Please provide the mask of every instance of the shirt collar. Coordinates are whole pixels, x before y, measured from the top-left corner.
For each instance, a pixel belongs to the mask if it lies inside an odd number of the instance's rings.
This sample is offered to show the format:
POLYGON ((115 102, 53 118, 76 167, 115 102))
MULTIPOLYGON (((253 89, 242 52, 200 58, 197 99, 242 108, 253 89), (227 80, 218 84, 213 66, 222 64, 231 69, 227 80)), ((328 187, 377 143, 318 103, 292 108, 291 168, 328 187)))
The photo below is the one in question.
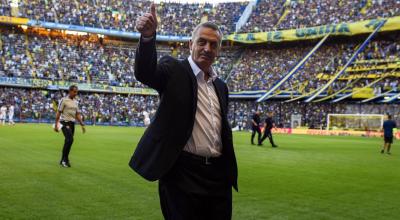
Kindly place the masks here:
MULTIPOLYGON (((198 77, 200 73, 200 77, 201 75, 204 80, 203 74, 205 73, 198 67, 198 66, 194 61, 192 57, 193 56, 189 56, 188 60, 192 70, 195 76, 198 77)), ((215 71, 213 67, 211 65, 211 75, 210 79, 213 81, 215 81, 216 80, 218 76, 215 71)))

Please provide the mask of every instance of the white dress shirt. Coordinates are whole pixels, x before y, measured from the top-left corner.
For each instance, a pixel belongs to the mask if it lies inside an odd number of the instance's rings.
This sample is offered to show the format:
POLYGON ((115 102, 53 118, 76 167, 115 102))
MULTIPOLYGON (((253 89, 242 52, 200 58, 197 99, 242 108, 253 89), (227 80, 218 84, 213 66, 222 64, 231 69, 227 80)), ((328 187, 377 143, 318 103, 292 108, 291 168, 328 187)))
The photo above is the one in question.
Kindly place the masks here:
POLYGON ((211 75, 207 81, 205 81, 204 76, 205 73, 200 69, 190 56, 188 59, 193 72, 197 80, 198 87, 197 98, 197 107, 192 134, 184 148, 184 151, 201 156, 208 157, 217 157, 221 155, 222 148, 221 131, 221 126, 222 120, 220 104, 213 82, 217 77, 217 75, 211 67, 211 75))

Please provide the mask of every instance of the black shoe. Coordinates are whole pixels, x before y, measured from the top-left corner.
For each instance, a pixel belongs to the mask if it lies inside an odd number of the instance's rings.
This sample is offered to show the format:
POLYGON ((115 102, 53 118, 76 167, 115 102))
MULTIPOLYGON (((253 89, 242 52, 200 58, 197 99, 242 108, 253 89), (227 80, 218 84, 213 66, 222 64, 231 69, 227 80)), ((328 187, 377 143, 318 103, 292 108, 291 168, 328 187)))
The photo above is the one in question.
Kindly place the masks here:
POLYGON ((69 164, 65 161, 61 161, 60 163, 61 167, 65 168, 69 168, 70 166, 67 165, 69 164))
POLYGON ((253 143, 251 143, 251 145, 256 145, 253 143))
POLYGON ((384 152, 383 148, 381 151, 381 154, 385 153, 384 152))
POLYGON ((261 143, 259 143, 258 146, 263 146, 263 144, 261 143))
POLYGON ((389 152, 386 153, 389 155, 391 155, 391 153, 389 152))
POLYGON ((69 161, 66 162, 66 163, 68 167, 71 167, 71 165, 69 161))

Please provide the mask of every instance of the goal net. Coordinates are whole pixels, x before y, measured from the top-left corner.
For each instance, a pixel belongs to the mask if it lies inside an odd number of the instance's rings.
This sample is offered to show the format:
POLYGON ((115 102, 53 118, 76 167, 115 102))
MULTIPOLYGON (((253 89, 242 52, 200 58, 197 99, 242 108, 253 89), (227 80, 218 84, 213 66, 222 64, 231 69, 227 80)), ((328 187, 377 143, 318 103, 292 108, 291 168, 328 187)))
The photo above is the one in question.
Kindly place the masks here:
POLYGON ((345 130, 368 131, 379 131, 382 127, 384 119, 384 115, 378 114, 328 114, 327 121, 327 130, 345 130))

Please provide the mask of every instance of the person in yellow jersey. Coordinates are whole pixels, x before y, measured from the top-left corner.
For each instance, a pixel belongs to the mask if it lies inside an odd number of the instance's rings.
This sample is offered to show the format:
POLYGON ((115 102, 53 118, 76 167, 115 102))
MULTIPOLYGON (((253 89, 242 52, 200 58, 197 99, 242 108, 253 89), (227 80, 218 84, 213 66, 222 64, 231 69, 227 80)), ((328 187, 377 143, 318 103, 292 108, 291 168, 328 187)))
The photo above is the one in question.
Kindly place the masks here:
POLYGON ((64 144, 62 152, 62 156, 60 162, 60 166, 67 168, 71 166, 69 159, 69 155, 74 139, 75 123, 76 119, 80 124, 82 128, 82 133, 86 133, 85 126, 82 119, 76 98, 78 92, 78 88, 75 84, 69 87, 68 95, 66 97, 62 98, 58 106, 55 123, 54 129, 57 133, 61 129, 65 138, 64 144))

